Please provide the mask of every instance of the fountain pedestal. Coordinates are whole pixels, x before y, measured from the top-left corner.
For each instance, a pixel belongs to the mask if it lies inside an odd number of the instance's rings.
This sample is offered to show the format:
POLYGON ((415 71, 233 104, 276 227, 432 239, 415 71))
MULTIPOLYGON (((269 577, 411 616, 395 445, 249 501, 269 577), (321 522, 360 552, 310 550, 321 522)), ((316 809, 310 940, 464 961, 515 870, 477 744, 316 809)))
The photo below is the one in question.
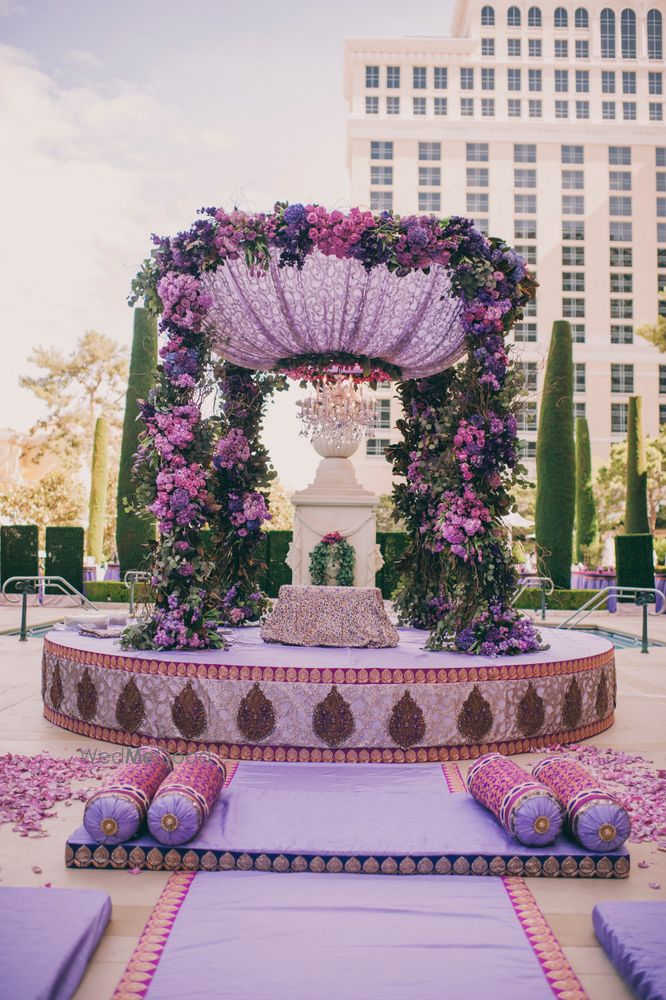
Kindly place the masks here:
POLYGON ((292 584, 299 586, 310 586, 309 560, 311 551, 328 532, 337 531, 354 547, 356 556, 355 562, 354 587, 371 587, 375 586, 375 573, 383 566, 383 559, 376 541, 376 521, 375 512, 379 498, 358 483, 350 457, 359 445, 357 440, 332 442, 322 437, 314 437, 313 445, 322 458, 312 484, 292 496, 295 509, 293 540, 286 561, 292 571, 292 584))

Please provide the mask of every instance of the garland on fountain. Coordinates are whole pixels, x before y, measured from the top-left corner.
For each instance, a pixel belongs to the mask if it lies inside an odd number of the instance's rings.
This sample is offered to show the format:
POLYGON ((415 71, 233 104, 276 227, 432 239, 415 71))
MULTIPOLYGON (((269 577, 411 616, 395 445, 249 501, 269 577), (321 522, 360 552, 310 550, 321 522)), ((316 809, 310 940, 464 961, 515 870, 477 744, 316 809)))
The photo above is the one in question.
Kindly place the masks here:
MULTIPOLYGON (((164 342, 156 387, 141 411, 145 426, 135 464, 141 502, 158 519, 160 538, 154 550, 152 582, 156 597, 154 615, 128 630, 123 642, 138 648, 203 648, 221 643, 218 627, 257 619, 266 604, 258 583, 261 565, 255 554, 261 526, 268 518, 266 488, 272 473, 259 438, 266 399, 284 384, 276 373, 252 373, 225 363, 217 368, 223 402, 221 414, 204 421, 201 410, 202 397, 212 388, 210 349, 212 334, 205 317, 212 304, 199 276, 240 258, 259 275, 268 269, 273 252, 280 266, 301 268, 311 252, 358 260, 367 271, 384 266, 398 278, 434 265, 447 267, 454 295, 463 300, 468 357, 458 367, 416 382, 403 382, 399 389, 405 408, 404 441, 392 450, 395 472, 408 476, 408 482, 396 488, 396 504, 413 537, 403 564, 398 606, 403 621, 431 628, 430 648, 452 644, 459 650, 487 653, 516 652, 539 648, 538 633, 509 606, 515 582, 509 550, 498 519, 511 508, 510 490, 523 472, 517 462, 515 416, 520 390, 505 349, 504 338, 534 292, 534 282, 521 259, 505 242, 485 237, 466 219, 375 214, 354 208, 347 215, 318 206, 277 204, 271 214, 252 214, 206 208, 190 230, 169 238, 154 237, 155 249, 132 284, 131 304, 143 297, 146 307, 161 315, 160 328, 164 342), (201 532, 206 523, 211 527, 215 559, 203 549, 201 532)), ((330 368, 332 356, 285 359, 283 367, 310 381, 330 368)), ((382 359, 361 359, 371 385, 389 371, 382 359)))
POLYGON ((309 566, 310 575, 312 584, 316 586, 326 586, 329 582, 330 574, 334 572, 335 586, 353 586, 355 563, 355 551, 353 547, 338 531, 327 533, 310 553, 309 566))

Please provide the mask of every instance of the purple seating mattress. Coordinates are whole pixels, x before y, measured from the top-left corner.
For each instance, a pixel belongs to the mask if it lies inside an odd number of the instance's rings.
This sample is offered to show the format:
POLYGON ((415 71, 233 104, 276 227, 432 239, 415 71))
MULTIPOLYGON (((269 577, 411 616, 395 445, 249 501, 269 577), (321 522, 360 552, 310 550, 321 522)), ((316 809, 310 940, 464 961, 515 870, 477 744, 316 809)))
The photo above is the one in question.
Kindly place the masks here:
POLYGON ((613 965, 641 1000, 666 1000, 666 902, 654 901, 608 901, 595 905, 592 916, 595 934, 613 965))

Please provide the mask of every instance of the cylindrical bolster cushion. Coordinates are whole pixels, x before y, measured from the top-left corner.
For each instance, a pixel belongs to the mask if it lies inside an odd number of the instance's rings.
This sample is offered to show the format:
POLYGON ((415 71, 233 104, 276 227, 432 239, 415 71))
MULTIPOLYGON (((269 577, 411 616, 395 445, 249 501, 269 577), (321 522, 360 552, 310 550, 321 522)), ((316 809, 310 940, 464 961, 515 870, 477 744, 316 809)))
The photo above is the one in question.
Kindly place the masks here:
POLYGON ((164 780, 150 806, 148 813, 148 824, 151 834, 162 844, 177 845, 186 843, 196 835, 205 822, 223 787, 226 771, 222 761, 214 754, 204 750, 190 755, 177 766, 164 780))
POLYGON ((599 786, 593 775, 578 762, 562 756, 548 756, 534 766, 533 775, 553 792, 565 808, 568 827, 573 837, 587 849, 594 852, 605 852, 617 850, 629 837, 631 825, 628 813, 616 798, 599 786))
POLYGON ((510 835, 526 846, 544 846, 555 840, 561 830, 563 819, 561 806, 556 797, 542 784, 536 781, 515 762, 498 753, 491 753, 478 758, 469 769, 467 776, 467 786, 473 797, 494 814, 510 835))
POLYGON ((167 751, 154 747, 141 747, 132 752, 137 760, 119 766, 101 788, 95 791, 87 801, 84 813, 84 827, 95 842, 106 845, 119 844, 135 836, 146 817, 151 799, 171 770, 171 759, 167 751))

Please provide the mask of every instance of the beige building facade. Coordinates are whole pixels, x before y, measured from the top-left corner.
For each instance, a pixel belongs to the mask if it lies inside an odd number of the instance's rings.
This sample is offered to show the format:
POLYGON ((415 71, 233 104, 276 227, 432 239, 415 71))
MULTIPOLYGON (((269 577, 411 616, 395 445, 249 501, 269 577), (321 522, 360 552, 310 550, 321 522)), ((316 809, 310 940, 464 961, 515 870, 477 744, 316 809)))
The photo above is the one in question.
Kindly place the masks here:
MULTIPOLYGON (((641 394, 646 432, 653 435, 666 420, 666 358, 635 332, 666 308, 659 296, 666 288, 666 161, 664 36, 666 3, 510 4, 456 0, 450 37, 347 39, 345 46, 345 90, 348 107, 347 150, 353 204, 405 214, 466 215, 485 231, 511 241, 536 271, 539 287, 536 302, 514 332, 516 347, 532 396, 520 419, 520 435, 528 467, 533 468, 540 391, 553 320, 569 319, 574 334, 575 412, 588 417, 594 460, 606 460, 611 444, 625 436, 628 395, 641 394)), ((363 484, 379 493, 390 490, 391 474, 381 452, 396 435, 397 402, 385 388, 384 422, 354 459, 363 484)))

